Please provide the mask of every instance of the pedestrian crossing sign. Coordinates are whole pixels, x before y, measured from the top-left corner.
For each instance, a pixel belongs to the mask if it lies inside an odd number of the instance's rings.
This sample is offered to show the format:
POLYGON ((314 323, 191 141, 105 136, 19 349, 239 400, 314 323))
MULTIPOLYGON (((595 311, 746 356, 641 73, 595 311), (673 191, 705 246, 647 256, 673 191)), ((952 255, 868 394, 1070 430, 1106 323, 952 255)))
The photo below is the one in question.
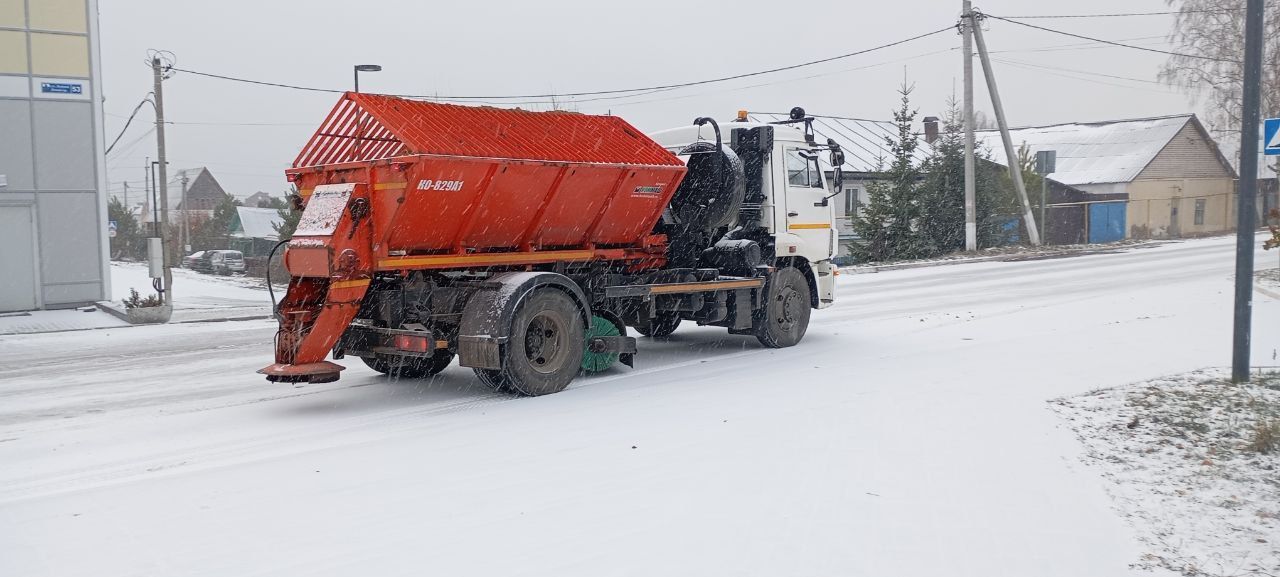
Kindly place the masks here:
POLYGON ((1266 119, 1264 125, 1263 151, 1265 155, 1280 155, 1280 118, 1266 119))

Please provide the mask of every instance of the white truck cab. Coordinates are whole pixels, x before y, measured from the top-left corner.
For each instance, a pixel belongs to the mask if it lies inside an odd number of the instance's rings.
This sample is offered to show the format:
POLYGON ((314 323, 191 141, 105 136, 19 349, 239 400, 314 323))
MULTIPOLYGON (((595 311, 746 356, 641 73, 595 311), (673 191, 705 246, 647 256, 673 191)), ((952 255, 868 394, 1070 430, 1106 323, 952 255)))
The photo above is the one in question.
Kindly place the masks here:
MULTIPOLYGON (((819 144, 814 141, 809 118, 798 108, 792 110, 792 120, 781 123, 748 122, 745 112, 740 112, 737 120, 717 125, 711 123, 681 127, 649 134, 655 141, 688 161, 690 155, 681 153, 697 142, 716 142, 717 130, 721 132, 722 146, 730 148, 741 159, 745 169, 747 195, 736 226, 740 229, 753 227, 772 244, 776 260, 793 259, 802 262, 812 274, 810 281, 816 289, 817 297, 814 309, 834 305, 836 266, 830 261, 838 252, 838 233, 835 222, 835 210, 830 200, 840 189, 840 183, 828 182, 819 159, 827 160, 831 166, 838 167, 843 163, 843 153, 836 143, 819 144)), ((842 179, 837 169, 836 180, 842 179)))

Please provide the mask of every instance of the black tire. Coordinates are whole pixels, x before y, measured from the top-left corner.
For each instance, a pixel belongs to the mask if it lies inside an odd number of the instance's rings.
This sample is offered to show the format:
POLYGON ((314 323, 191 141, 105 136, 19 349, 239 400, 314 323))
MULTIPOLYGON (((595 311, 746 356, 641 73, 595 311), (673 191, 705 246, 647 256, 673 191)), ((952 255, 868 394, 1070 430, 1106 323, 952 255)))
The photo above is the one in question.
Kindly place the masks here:
POLYGON ((573 299, 566 293, 556 288, 544 287, 533 292, 520 304, 512 318, 510 336, 502 358, 502 368, 498 370, 475 369, 478 378, 497 390, 529 396, 539 396, 559 392, 565 389, 578 373, 585 348, 585 328, 582 315, 573 299))
POLYGON ((811 313, 810 290, 805 274, 794 268, 786 267, 777 270, 768 281, 766 287, 766 304, 753 315, 753 329, 758 340, 764 346, 770 348, 782 348, 797 345, 806 333, 811 313))
POLYGON ((473 370, 478 378, 482 383, 498 392, 508 393, 512 391, 506 385, 502 375, 502 371, 497 370, 474 368, 473 370))
POLYGON ((441 372, 449 366, 455 356, 453 352, 446 350, 436 350, 431 358, 407 357, 393 358, 361 357, 362 361, 368 366, 374 370, 392 377, 416 379, 431 377, 441 372))
POLYGON ((658 338, 666 337, 674 333, 681 323, 681 319, 676 312, 660 312, 653 318, 648 326, 639 326, 635 327, 636 331, 644 336, 658 338))

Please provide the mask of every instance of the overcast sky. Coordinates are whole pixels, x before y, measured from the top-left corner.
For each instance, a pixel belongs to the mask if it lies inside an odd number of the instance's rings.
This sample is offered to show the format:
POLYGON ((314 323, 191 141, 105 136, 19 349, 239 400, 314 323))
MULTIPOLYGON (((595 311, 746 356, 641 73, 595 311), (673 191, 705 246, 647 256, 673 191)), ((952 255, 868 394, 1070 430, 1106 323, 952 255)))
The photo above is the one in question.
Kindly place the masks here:
MULTIPOLYGON (((587 0, 428 2, 406 0, 280 1, 252 0, 100 0, 100 15, 107 139, 113 139, 136 104, 152 87, 146 52, 153 47, 174 52, 179 67, 225 75, 324 88, 350 89, 354 63, 381 64, 385 71, 361 75, 364 91, 409 94, 476 95, 580 92, 669 84, 749 72, 842 54, 907 38, 954 24, 961 1, 925 0, 807 2, 654 0, 621 3, 587 0)), ((922 116, 939 113, 961 86, 960 36, 948 32, 897 47, 821 65, 748 79, 613 100, 582 102, 566 99, 565 106, 586 113, 616 113, 647 132, 682 125, 703 114, 730 119, 736 110, 783 111, 798 105, 812 113, 889 120, 904 78, 916 87, 912 97, 922 116)), ((1013 125, 1117 119, 1198 111, 1187 95, 1156 82, 1163 55, 1094 44, 989 19, 986 31, 1006 109, 1013 125)), ((282 174, 338 96, 240 84, 179 73, 164 83, 167 114, 174 123, 167 133, 172 168, 207 166, 230 193, 243 197, 261 189, 277 195, 288 188, 282 174)), ((1144 46, 1166 48, 1173 16, 1099 19, 1037 20, 1035 24, 1144 46)), ((1164 0, 1081 0, 1049 3, 1020 0, 983 0, 975 5, 993 15, 1078 14, 1168 10, 1164 0)), ((108 160, 111 191, 140 186, 146 157, 156 155, 150 110, 144 110, 108 160)), ((976 95, 980 110, 991 110, 980 74, 976 95)))

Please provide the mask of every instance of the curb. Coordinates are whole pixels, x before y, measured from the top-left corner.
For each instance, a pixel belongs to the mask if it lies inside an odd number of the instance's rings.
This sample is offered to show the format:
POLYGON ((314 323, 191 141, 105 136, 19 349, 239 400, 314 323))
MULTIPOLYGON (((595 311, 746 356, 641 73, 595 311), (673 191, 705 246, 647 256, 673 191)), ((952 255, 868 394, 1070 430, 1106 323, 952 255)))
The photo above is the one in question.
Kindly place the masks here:
POLYGON ((1095 248, 1087 248, 1049 252, 1027 252, 933 261, 911 262, 896 264, 841 267, 840 274, 867 274, 897 270, 988 262, 1001 262, 1035 260, 1044 260, 1056 258, 1065 258, 1095 254, 1107 254, 1130 249, 1156 246, 1168 241, 1151 241, 1117 246, 1102 245, 1095 248))
MULTIPOLYGON (((100 310, 108 313, 117 318, 126 322, 130 322, 125 311, 115 306, 113 302, 105 301, 99 301, 93 305, 100 310)), ((94 329, 86 329, 90 331, 94 329)), ((130 326, 134 326, 131 323, 130 326)))
POLYGON ((1007 255, 1002 255, 999 257, 995 256, 985 257, 963 258, 940 261, 914 262, 887 265, 857 266, 839 269, 841 274, 870 274, 889 271, 931 267, 996 261, 1007 255))
POLYGON ((1255 282, 1254 287, 1255 291, 1276 300, 1280 300, 1280 292, 1273 291, 1265 288, 1263 288, 1261 284, 1255 282))
POLYGON ((266 314, 256 315, 233 317, 202 319, 179 320, 173 321, 165 324, 184 324, 207 323, 235 322, 271 319, 274 315, 266 314))

